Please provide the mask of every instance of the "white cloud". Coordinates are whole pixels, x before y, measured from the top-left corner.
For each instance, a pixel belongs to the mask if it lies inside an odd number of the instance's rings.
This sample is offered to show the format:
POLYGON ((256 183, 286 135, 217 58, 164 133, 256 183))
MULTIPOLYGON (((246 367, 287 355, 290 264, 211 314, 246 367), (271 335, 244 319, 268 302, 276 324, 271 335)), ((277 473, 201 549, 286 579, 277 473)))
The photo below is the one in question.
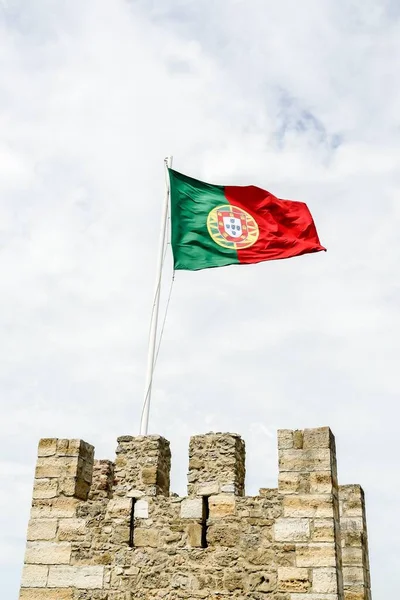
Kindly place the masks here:
POLYGON ((276 483, 275 428, 331 425, 337 437, 341 481, 363 483, 367 494, 374 599, 394 595, 393 570, 398 561, 394 499, 400 492, 396 479, 398 374, 400 328, 398 271, 399 185, 400 15, 395 2, 372 0, 366 2, 322 0, 272 2, 263 0, 190 2, 182 0, 61 2, 9 0, 0 7, 0 286, 1 436, 3 447, 1 512, 3 581, 11 596, 17 594, 37 439, 42 436, 82 437, 95 444, 99 455, 112 458, 117 435, 137 432, 144 381, 147 334, 163 188, 162 158, 172 151, 177 169, 216 183, 255 183, 283 197, 307 201, 329 253, 246 267, 177 274, 154 387, 152 429, 172 440, 174 488, 184 493, 188 436, 211 429, 240 431, 248 443, 248 491, 276 483))

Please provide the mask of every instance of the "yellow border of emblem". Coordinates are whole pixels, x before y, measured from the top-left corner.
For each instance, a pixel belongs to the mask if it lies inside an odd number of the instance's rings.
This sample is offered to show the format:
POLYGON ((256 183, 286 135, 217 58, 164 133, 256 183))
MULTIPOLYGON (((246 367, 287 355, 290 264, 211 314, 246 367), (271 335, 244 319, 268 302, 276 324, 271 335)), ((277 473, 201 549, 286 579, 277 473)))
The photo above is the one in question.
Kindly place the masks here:
POLYGON ((210 236, 214 242, 224 248, 237 249, 237 250, 247 248, 253 245, 259 239, 259 229, 257 223, 253 217, 243 209, 230 204, 225 204, 213 208, 208 215, 207 222, 207 228, 210 236), (221 233, 218 226, 218 211, 230 212, 234 211, 239 212, 244 219, 246 224, 242 235, 245 235, 245 237, 234 242, 232 241, 228 241, 221 233))

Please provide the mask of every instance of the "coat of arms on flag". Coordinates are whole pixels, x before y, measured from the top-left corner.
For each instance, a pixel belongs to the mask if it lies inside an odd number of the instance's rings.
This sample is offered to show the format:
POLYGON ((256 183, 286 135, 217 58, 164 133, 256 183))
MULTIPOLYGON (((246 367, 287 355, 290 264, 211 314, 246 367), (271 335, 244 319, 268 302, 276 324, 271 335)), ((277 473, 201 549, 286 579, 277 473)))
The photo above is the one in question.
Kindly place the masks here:
POLYGON ((259 233, 257 223, 251 215, 242 209, 229 204, 216 207, 208 214, 207 224, 209 233, 214 242, 223 247, 232 248, 242 248, 249 247, 257 241, 259 233))

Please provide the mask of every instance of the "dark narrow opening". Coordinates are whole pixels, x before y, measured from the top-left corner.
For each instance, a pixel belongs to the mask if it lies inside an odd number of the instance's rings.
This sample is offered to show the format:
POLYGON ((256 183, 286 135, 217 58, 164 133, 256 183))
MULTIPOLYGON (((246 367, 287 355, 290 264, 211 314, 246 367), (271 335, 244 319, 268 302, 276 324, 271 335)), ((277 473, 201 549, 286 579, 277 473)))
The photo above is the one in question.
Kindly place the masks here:
POLYGON ((207 524, 209 516, 209 497, 207 496, 203 496, 203 500, 202 521, 202 527, 201 544, 202 548, 206 548, 208 547, 207 538, 207 524))
POLYGON ((135 511, 135 507, 136 499, 132 497, 131 510, 130 518, 129 539, 129 547, 134 547, 134 527, 135 511))

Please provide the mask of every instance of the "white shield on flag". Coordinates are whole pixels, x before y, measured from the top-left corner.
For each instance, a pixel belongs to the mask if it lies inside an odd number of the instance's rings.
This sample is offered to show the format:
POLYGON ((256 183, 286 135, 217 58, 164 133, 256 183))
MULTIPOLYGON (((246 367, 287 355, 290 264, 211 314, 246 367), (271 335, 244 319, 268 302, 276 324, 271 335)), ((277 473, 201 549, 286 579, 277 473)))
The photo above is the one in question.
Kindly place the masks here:
POLYGON ((223 218, 224 228, 227 234, 235 238, 240 236, 242 233, 242 223, 240 218, 233 217, 229 216, 224 216, 223 218))

